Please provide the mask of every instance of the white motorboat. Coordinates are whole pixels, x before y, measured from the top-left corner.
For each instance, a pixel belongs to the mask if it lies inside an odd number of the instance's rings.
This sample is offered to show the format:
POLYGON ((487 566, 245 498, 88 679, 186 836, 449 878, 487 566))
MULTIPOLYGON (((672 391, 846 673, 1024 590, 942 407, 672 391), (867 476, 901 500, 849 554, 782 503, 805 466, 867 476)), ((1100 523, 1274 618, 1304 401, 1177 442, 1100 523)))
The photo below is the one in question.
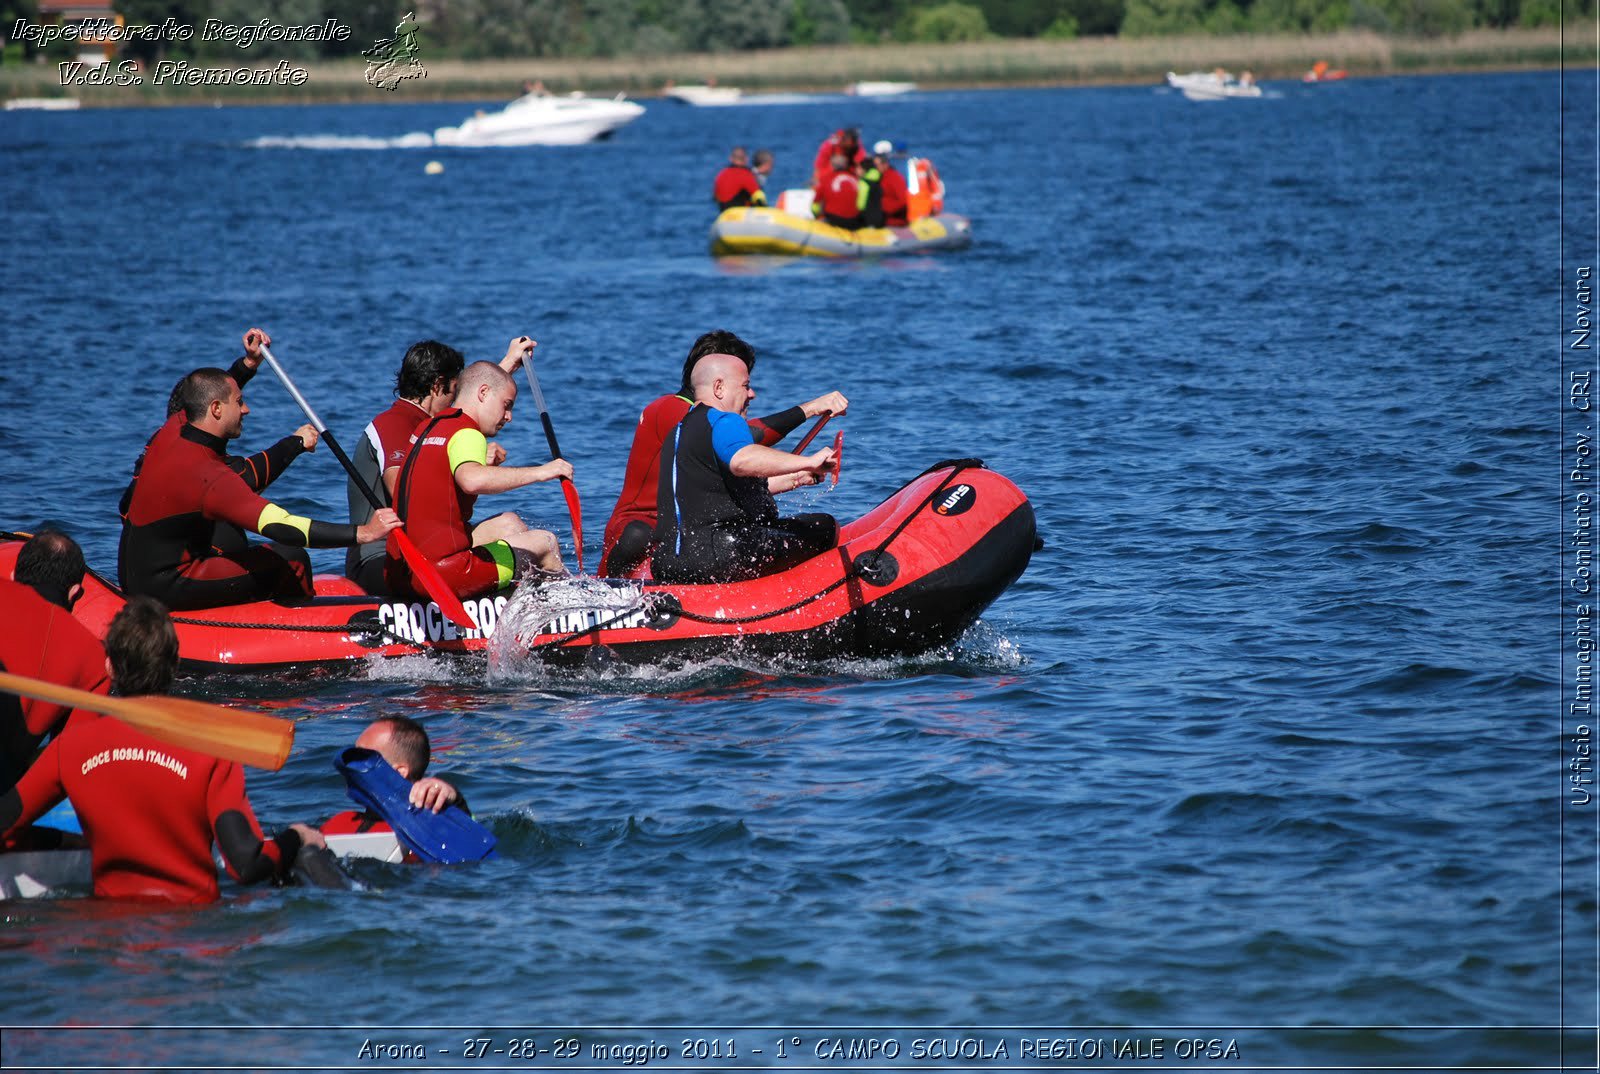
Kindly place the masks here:
POLYGON ((876 81, 860 81, 852 84, 846 88, 846 93, 854 96, 871 97, 896 96, 914 92, 917 84, 912 82, 876 81))
POLYGON ((76 110, 81 106, 78 98, 65 97, 63 98, 14 98, 6 101, 4 107, 5 111, 24 110, 57 111, 76 110))
POLYGON ((434 132, 435 144, 447 146, 486 147, 582 144, 607 137, 644 113, 644 108, 620 95, 611 99, 590 97, 578 92, 561 96, 535 92, 514 100, 501 111, 473 116, 457 127, 441 127, 434 132))
POLYGON ((699 107, 709 107, 726 106, 741 103, 742 93, 738 88, 707 84, 675 86, 664 90, 661 96, 699 107))
POLYGON ((1165 77, 1168 85, 1181 91, 1186 98, 1193 101, 1216 101, 1237 98, 1258 98, 1262 96, 1262 90, 1248 74, 1239 79, 1232 79, 1225 71, 1193 72, 1182 76, 1170 71, 1165 77))

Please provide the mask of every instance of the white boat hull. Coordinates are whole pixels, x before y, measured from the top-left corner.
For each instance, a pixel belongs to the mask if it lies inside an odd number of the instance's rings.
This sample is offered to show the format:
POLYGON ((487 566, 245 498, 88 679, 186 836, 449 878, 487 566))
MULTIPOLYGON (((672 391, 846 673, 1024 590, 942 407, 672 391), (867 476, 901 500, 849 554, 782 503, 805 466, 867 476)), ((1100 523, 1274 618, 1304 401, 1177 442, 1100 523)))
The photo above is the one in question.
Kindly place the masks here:
POLYGON ((1194 101, 1218 101, 1222 100, 1258 98, 1263 95, 1259 85, 1221 78, 1214 73, 1198 72, 1184 75, 1168 72, 1166 79, 1168 85, 1180 91, 1188 99, 1194 101))
POLYGON ((499 112, 475 116, 456 127, 441 127, 434 132, 434 143, 443 146, 480 147, 508 147, 538 145, 571 145, 588 143, 608 136, 645 113, 643 106, 621 99, 598 99, 580 95, 560 96, 530 94, 516 100, 499 112))

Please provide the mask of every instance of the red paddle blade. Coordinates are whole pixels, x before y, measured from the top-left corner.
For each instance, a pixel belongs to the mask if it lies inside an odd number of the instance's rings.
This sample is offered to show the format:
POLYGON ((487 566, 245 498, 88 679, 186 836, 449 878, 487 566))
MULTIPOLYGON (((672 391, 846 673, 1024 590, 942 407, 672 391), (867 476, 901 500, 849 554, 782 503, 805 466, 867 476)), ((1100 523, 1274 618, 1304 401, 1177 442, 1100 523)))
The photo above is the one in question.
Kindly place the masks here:
POLYGON ((574 538, 577 571, 578 575, 583 573, 583 538, 581 504, 578 492, 570 479, 563 478, 561 484, 568 505, 574 538))
POLYGON ((398 548, 414 579, 422 590, 435 602, 446 616, 464 628, 477 629, 478 625, 470 616, 461 600, 445 580, 431 561, 425 556, 403 530, 394 530, 394 534, 398 548))
POLYGON ((836 486, 839 482, 842 465, 842 455, 843 431, 838 431, 835 437, 833 446, 834 456, 832 470, 832 483, 836 486))

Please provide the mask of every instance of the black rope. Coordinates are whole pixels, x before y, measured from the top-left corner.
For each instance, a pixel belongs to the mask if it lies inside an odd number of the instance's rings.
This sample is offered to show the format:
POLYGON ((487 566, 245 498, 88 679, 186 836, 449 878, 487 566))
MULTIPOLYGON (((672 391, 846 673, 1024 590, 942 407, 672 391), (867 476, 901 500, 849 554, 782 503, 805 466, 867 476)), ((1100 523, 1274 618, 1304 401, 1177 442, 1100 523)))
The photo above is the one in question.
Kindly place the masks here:
POLYGON ((342 624, 248 623, 244 622, 211 620, 182 616, 172 616, 171 621, 176 625, 184 625, 236 629, 291 631, 318 633, 353 633, 367 635, 385 635, 393 642, 417 646, 417 644, 399 635, 376 620, 368 624, 342 624))
MULTIPOLYGON (((876 549, 858 556, 853 562, 846 562, 843 576, 824 588, 785 607, 742 617, 730 618, 692 612, 680 607, 676 609, 675 614, 692 622, 742 625, 760 622, 790 613, 827 595, 862 574, 859 563, 880 557, 916 516, 928 507, 961 472, 975 464, 977 460, 957 460, 951 472, 924 500, 920 505, 907 515, 876 549)), ((611 623, 633 614, 639 609, 635 606, 586 628, 570 632, 547 644, 557 646, 563 646, 579 637, 599 631, 611 623)), ((647 600, 657 595, 646 594, 647 600)))

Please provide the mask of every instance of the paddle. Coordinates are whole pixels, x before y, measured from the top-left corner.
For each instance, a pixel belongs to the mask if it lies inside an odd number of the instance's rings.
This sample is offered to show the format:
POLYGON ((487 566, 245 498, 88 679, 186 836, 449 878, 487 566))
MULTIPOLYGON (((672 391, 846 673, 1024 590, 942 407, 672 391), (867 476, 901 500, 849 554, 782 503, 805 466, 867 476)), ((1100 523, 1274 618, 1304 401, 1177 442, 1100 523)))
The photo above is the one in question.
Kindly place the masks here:
POLYGON ((826 410, 821 413, 818 421, 807 433, 792 453, 798 455, 804 453, 805 449, 826 424, 831 420, 834 413, 830 410, 826 410))
MULTIPOLYGON (((558 445, 551 421, 530 357, 526 357, 522 363, 538 410, 552 457, 558 460, 563 457, 558 445)), ((572 524, 576 557, 577 573, 583 574, 583 542, 581 504, 577 490, 569 478, 562 477, 561 484, 567 503, 572 524)))
POLYGON ((842 467, 842 454, 843 432, 839 430, 836 434, 833 445, 834 457, 832 461, 832 483, 837 487, 842 467))
POLYGON ((220 758, 275 772, 284 765, 293 742, 295 727, 293 721, 250 711, 233 709, 194 700, 165 696, 113 698, 10 673, 0 672, 0 691, 40 699, 113 716, 162 741, 220 758))
MULTIPOLYGON (((393 531, 398 548, 414 579, 445 615, 461 626, 470 629, 477 629, 478 625, 469 614, 461 600, 431 562, 401 528, 393 531)), ((311 407, 267 347, 262 345, 262 355, 307 417, 315 430, 328 445, 353 482, 366 497, 375 511, 384 507, 374 491, 358 474, 353 464, 335 438, 311 407)))

